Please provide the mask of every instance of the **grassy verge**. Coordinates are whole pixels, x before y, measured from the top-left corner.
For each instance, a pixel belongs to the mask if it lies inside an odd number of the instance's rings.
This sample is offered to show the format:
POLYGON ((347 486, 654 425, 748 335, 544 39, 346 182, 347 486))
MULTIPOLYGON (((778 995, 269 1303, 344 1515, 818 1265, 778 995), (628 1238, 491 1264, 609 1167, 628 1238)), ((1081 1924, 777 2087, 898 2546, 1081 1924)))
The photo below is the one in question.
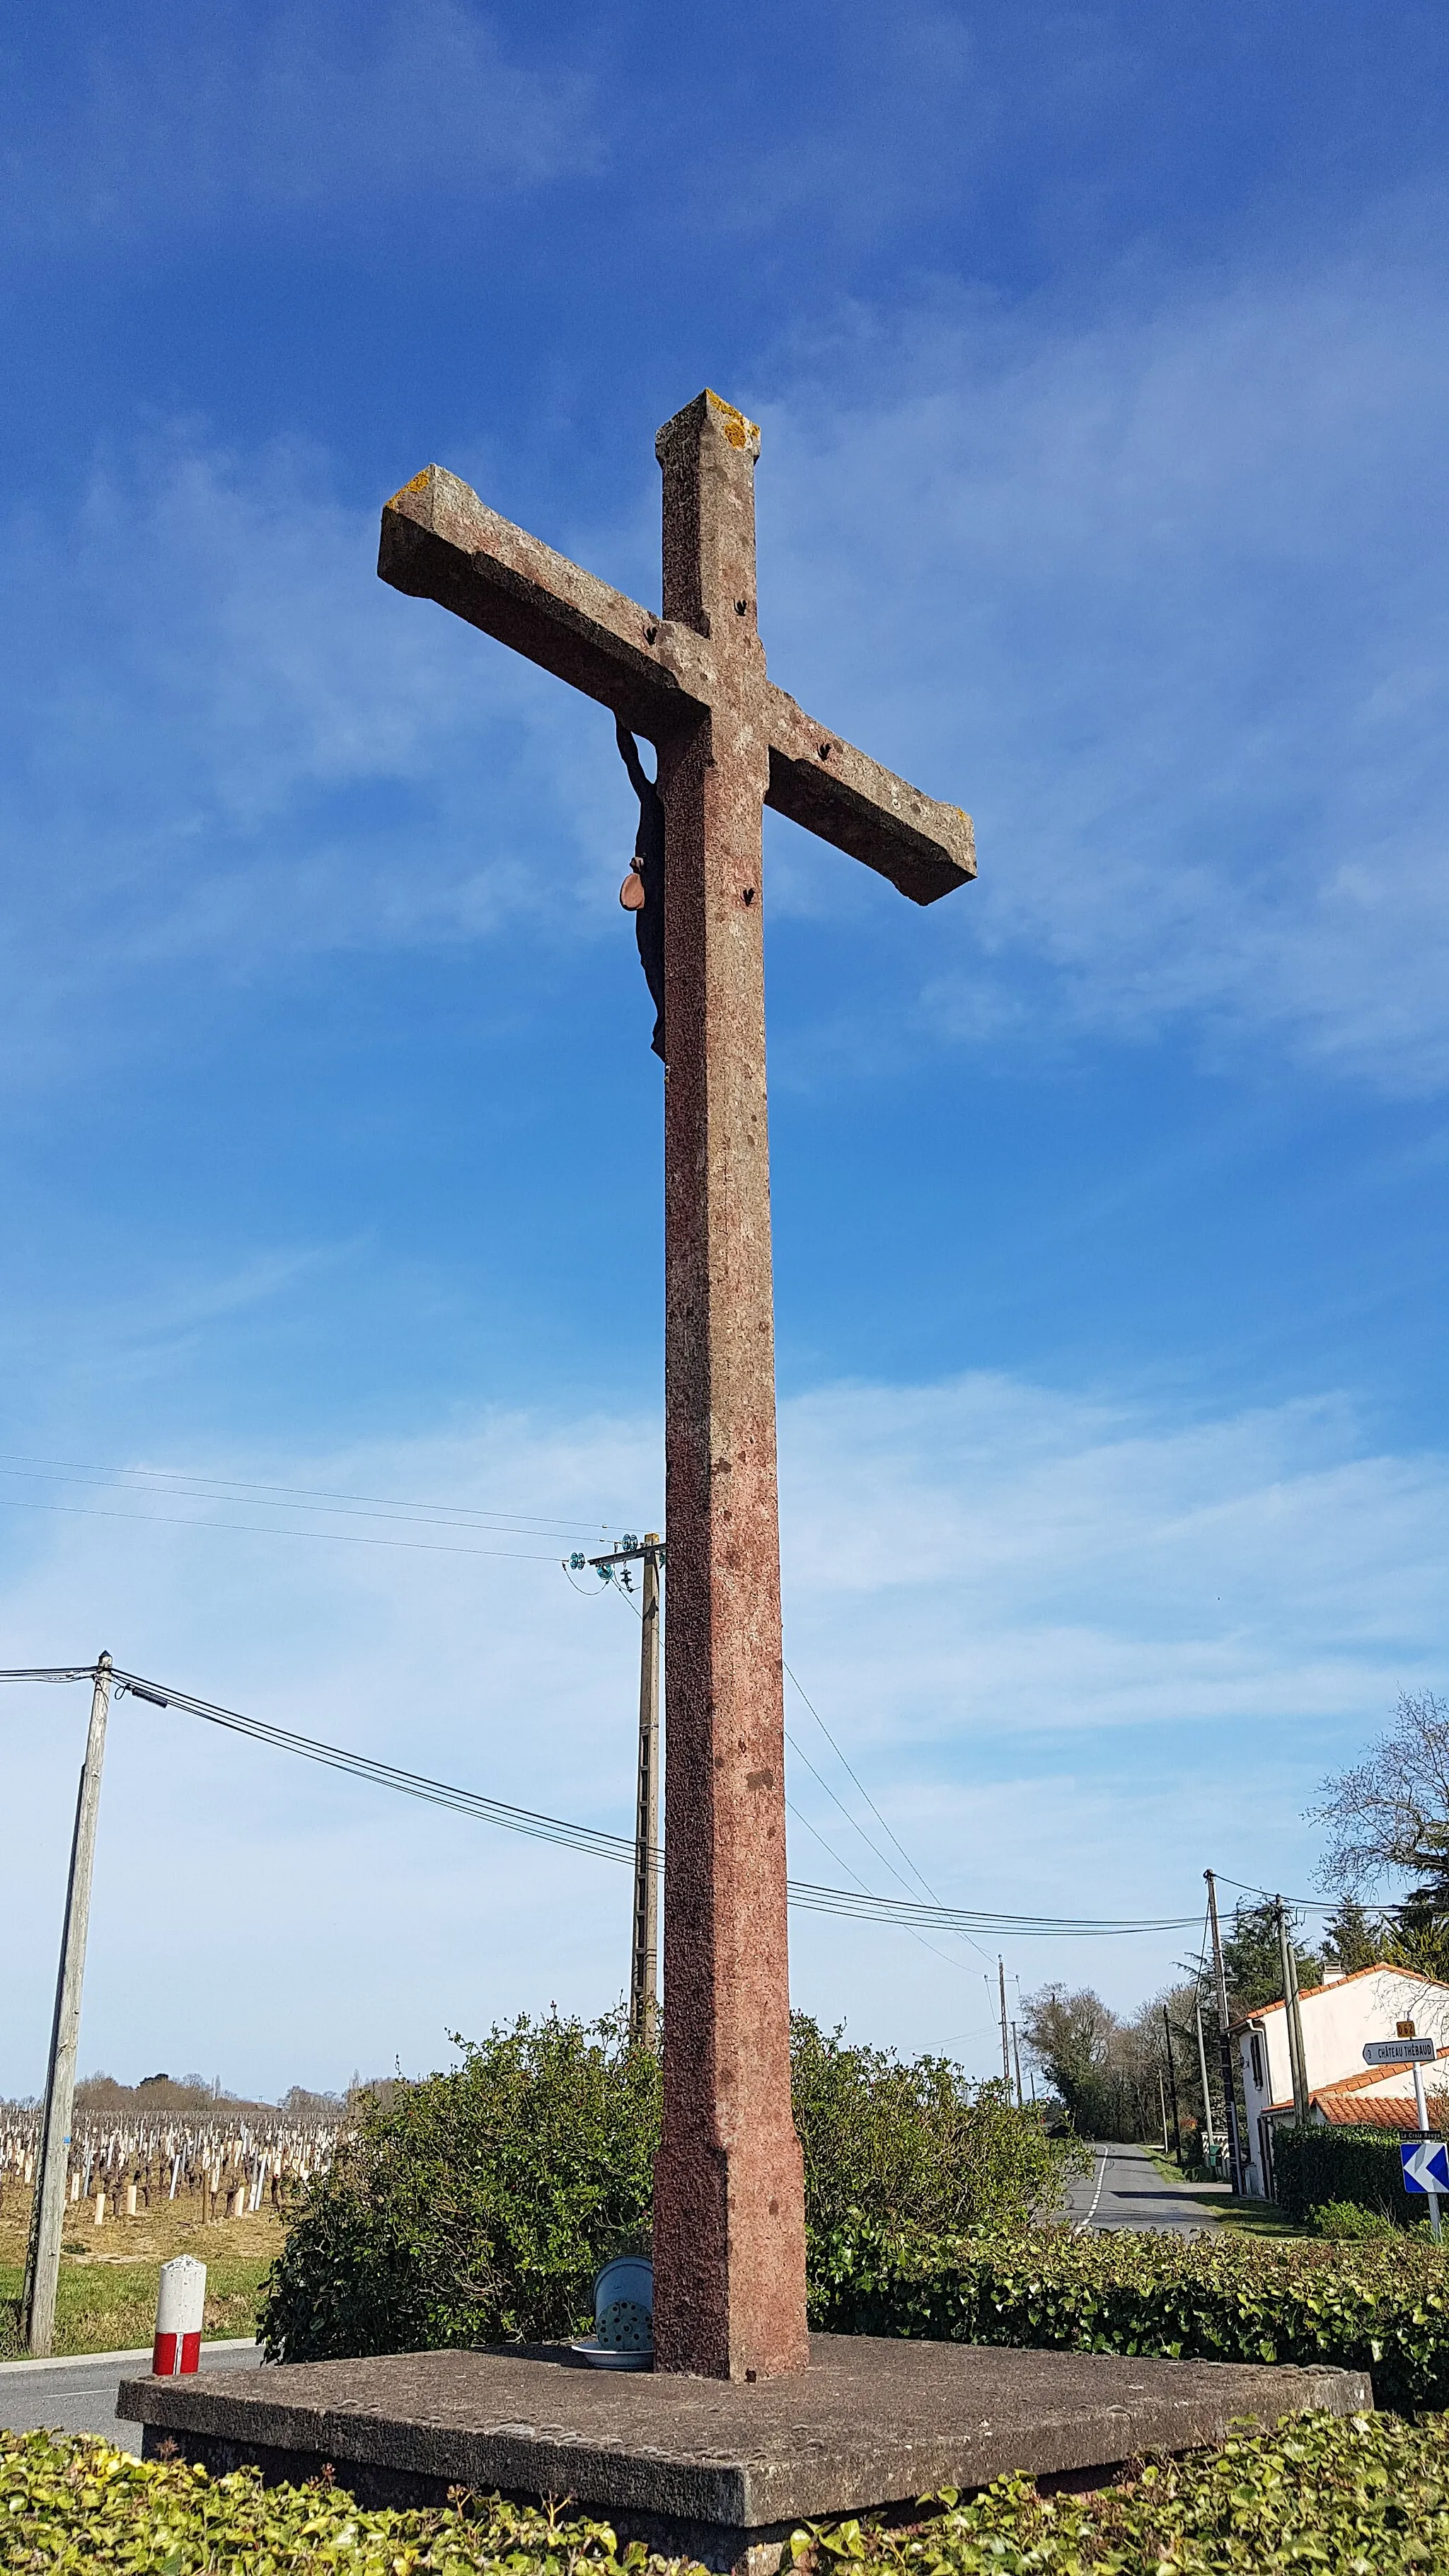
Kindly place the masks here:
POLYGON ((1281 2240, 1305 2241, 1312 2238, 1312 2232, 1292 2222, 1272 2203, 1230 2199, 1214 2205, 1223 2227, 1241 2236, 1281 2240))
MULTIPOLYGON (((1219 2451, 1141 2466, 1129 2480, 1084 2498, 1039 2495, 1024 2479, 1008 2479, 964 2504, 949 2494, 907 2529, 851 2522, 796 2532, 788 2555, 800 2576, 853 2567, 887 2576, 1218 2576, 1335 2569, 1343 2576, 1424 2576, 1449 2564, 1449 2436, 1442 2416, 1417 2427, 1394 2418, 1313 2415, 1264 2433, 1245 2430, 1219 2451)), ((464 2498, 429 2512, 363 2512, 339 2485, 265 2489, 249 2470, 216 2480, 179 2462, 142 2463, 96 2439, 0 2435, 0 2562, 9 2570, 68 2576, 108 2569, 195 2576, 221 2568, 294 2576, 413 2576, 413 2571, 507 2571, 507 2576, 682 2576, 688 2562, 650 2558, 640 2543, 621 2548, 609 2524, 494 2499, 464 2498)))
MULTIPOLYGON (((285 2240, 282 2220, 268 2212, 219 2224, 202 2224, 197 2207, 181 2202, 130 2219, 110 2217, 96 2229, 87 2213, 73 2214, 64 2236, 58 2288, 56 2354, 77 2354, 148 2346, 153 2336, 160 2262, 188 2252, 208 2264, 204 2333, 211 2339, 253 2334, 260 2285, 285 2240)), ((0 2359, 17 2357, 16 2314, 22 2289, 29 2197, 0 2216, 0 2359)))
MULTIPOLYGON (((149 2346, 154 2329, 160 2263, 140 2259, 134 2263, 84 2267, 63 2262, 58 2287, 55 2351, 60 2356, 149 2346)), ((231 2254, 209 2261, 204 2332, 209 2339, 253 2334, 261 2282, 270 2266, 270 2256, 231 2254)), ((23 2284, 22 2266, 0 2268, 0 2358, 18 2357, 20 2349, 15 2330, 16 2311, 23 2284)))
POLYGON ((1202 2209, 1209 2224, 1214 2220, 1242 2235, 1300 2239, 1312 2233, 1285 2217, 1276 2204, 1250 2200, 1239 2200, 1206 2186, 1196 2185, 1184 2178, 1171 2155, 1164 2155, 1161 2150, 1148 2148, 1149 2156, 1157 2172, 1202 2209))

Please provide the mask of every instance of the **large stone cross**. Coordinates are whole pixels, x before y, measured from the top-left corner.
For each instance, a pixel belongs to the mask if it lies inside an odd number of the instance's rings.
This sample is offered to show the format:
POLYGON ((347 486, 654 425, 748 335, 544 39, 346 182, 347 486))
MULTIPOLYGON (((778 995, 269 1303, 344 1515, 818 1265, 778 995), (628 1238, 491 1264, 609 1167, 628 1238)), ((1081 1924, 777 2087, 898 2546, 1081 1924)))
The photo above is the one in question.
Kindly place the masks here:
POLYGON ((493 513, 455 476, 430 466, 384 509, 379 573, 400 591, 432 599, 594 698, 656 745, 666 820, 666 1492, 670 1598, 666 1640, 666 1770, 664 2118, 654 2215, 656 2369, 749 2380, 804 2368, 807 2361, 802 2164, 790 2103, 782 1671, 761 885, 762 807, 767 804, 884 875, 917 903, 928 904, 975 875, 970 818, 918 793, 810 718, 768 678, 756 620, 754 473, 760 434, 740 413, 706 391, 664 426, 655 444, 664 475, 662 612, 655 616, 493 513))

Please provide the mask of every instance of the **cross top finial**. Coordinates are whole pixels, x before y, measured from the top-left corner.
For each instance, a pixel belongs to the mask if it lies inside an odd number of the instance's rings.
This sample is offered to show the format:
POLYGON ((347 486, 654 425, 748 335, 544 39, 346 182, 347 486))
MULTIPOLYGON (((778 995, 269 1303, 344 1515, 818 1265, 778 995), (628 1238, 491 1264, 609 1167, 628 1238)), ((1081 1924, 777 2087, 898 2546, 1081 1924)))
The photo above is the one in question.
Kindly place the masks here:
POLYGON ((761 434, 759 426, 707 387, 659 429, 655 440, 656 456, 664 464, 666 451, 678 438, 694 431, 708 421, 733 449, 745 451, 754 462, 759 459, 761 434))

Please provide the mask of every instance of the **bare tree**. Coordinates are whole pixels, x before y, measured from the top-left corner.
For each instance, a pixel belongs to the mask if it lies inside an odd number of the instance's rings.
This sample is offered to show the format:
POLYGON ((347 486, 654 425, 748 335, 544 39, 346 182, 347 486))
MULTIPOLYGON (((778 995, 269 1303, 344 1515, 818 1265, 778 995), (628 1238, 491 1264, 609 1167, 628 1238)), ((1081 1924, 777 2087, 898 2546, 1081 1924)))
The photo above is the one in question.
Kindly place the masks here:
POLYGON ((1428 1693, 1401 1693, 1393 1725, 1358 1765, 1324 1782, 1307 1820, 1326 1826, 1330 1837, 1321 1873, 1324 1883, 1353 1895, 1394 1874, 1411 1875, 1426 1883, 1407 1902, 1425 1898, 1439 1914, 1449 1909, 1449 1702, 1428 1693))

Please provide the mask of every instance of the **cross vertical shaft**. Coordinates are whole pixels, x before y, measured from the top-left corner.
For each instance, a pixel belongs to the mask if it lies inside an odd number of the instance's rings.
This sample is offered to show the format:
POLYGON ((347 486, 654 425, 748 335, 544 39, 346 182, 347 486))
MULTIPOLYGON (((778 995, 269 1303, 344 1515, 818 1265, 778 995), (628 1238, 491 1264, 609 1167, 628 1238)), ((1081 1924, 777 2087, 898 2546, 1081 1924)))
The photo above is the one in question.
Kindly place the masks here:
POLYGON ((666 1640, 665 2113, 655 2192, 656 2368, 732 2378, 773 2375, 806 2366, 803 2175, 790 2098, 782 1666, 761 890, 761 810, 770 775, 765 663, 756 625, 753 480, 759 433, 728 406, 705 394, 664 427, 657 443, 664 476, 664 618, 707 638, 716 680, 706 712, 660 740, 660 782, 666 810, 666 1476, 672 1595, 666 1640))

